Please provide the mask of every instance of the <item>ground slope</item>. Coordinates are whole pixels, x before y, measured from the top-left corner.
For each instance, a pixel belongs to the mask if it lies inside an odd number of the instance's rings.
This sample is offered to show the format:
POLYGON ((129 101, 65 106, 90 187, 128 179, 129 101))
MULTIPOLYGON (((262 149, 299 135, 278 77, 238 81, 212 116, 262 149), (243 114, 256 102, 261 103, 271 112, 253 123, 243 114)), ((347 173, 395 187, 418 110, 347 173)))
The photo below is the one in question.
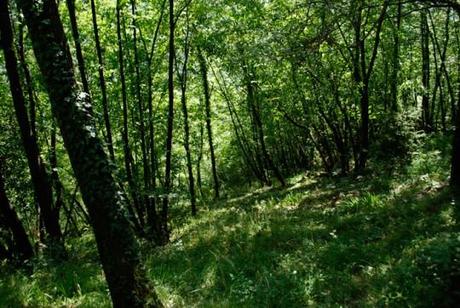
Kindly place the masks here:
MULTIPOLYGON (((162 299, 167 306, 229 306, 257 307, 276 306, 446 306, 453 305, 459 290, 460 238, 456 221, 455 201, 447 186, 449 149, 439 150, 438 144, 427 143, 423 151, 415 153, 411 164, 397 173, 375 172, 361 177, 331 178, 304 174, 291 178, 287 188, 260 188, 201 209, 198 217, 175 223, 173 243, 161 249, 144 247, 149 275, 155 283, 162 299)), ((5 271, 0 276, 0 306, 80 306, 85 307, 110 306, 101 270, 97 263, 93 241, 89 233, 80 239, 74 240, 69 248, 74 254, 69 261, 59 265, 50 264, 44 259, 36 261, 36 271, 30 278, 26 273, 5 271)), ((384 170, 375 165, 373 170, 384 170)))

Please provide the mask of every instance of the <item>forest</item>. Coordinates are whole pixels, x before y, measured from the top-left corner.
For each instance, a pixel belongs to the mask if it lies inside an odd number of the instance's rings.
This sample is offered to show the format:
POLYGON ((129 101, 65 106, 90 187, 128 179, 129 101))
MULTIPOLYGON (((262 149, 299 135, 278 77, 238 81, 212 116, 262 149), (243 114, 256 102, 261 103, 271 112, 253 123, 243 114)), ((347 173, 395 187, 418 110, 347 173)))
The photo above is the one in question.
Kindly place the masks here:
POLYGON ((0 307, 455 307, 460 299, 460 0, 0 0, 0 307))

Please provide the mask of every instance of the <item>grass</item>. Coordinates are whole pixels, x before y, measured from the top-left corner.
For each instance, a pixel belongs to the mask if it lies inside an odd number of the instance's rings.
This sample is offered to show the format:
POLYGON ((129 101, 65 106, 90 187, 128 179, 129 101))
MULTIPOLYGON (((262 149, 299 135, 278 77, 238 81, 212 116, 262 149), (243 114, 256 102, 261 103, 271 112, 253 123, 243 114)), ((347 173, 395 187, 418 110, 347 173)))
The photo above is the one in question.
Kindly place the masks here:
POLYGON ((69 259, 58 263, 42 258, 34 260, 34 269, 33 274, 25 270, 21 271, 15 270, 4 264, 0 266, 0 307, 110 307, 111 305, 102 269, 98 264, 98 259, 92 234, 88 233, 78 239, 73 239, 68 242, 69 259))
MULTIPOLYGON (((411 165, 399 174, 371 174, 357 178, 329 178, 299 175, 290 179, 287 189, 261 188, 202 208, 197 218, 175 221, 172 243, 160 249, 143 247, 148 272, 165 304, 172 307, 191 306, 247 307, 352 306, 452 306, 458 298, 460 267, 460 233, 456 223, 457 211, 452 195, 447 187, 449 149, 429 141, 419 153, 415 153, 411 165)), ((68 262, 58 265, 46 264, 45 260, 38 260, 33 276, 2 268, 0 287, 0 306, 87 307, 110 307, 108 293, 97 258, 92 238, 89 234, 68 244, 72 255, 68 262)))

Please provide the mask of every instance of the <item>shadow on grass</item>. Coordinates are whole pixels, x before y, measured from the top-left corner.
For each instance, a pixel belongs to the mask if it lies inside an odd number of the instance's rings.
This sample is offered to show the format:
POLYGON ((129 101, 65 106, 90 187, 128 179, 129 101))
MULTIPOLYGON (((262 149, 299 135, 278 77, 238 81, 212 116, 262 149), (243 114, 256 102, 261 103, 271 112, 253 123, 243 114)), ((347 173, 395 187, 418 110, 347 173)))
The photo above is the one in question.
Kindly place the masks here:
POLYGON ((90 238, 73 244, 69 252, 71 256, 68 260, 57 263, 48 263, 46 259, 34 260, 34 270, 32 274, 6 267, 2 267, 0 277, 0 307, 111 307, 110 300, 102 270, 97 260, 97 254, 94 244, 90 238))
MULTIPOLYGON (((286 189, 275 188, 260 190, 215 206, 212 210, 203 213, 184 230, 180 240, 156 253, 150 260, 151 276, 175 304, 189 305, 262 306, 348 305, 382 305, 410 303, 416 305, 448 305, 453 303, 453 297, 446 293, 452 286, 451 277, 444 271, 433 268, 424 269, 418 262, 419 254, 431 254, 430 249, 423 251, 444 234, 455 232, 452 218, 451 193, 446 189, 427 193, 417 186, 409 186, 395 193, 388 191, 395 179, 388 178, 379 179, 363 178, 359 180, 341 179, 320 179, 314 182, 299 183, 286 189), (433 275, 444 275, 442 282, 434 283, 431 279, 433 275), (430 297, 426 298, 426 290, 431 290, 430 297), (420 275, 427 272, 431 271, 429 276, 420 275)), ((444 254, 449 255, 454 248, 445 250, 446 245, 441 240, 444 254)), ((453 257, 449 266, 456 266, 453 257)))

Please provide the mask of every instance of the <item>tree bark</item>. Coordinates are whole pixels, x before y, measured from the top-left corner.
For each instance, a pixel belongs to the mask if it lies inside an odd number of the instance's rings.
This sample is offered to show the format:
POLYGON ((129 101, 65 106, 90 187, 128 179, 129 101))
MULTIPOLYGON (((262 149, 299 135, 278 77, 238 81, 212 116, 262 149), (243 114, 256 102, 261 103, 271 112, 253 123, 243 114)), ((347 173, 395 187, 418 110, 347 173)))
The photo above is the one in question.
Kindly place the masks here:
POLYGON ((147 233, 155 242, 155 236, 159 234, 158 227, 157 198, 156 194, 157 192, 157 159, 156 146, 154 121, 153 102, 153 89, 152 62, 158 37, 166 6, 166 0, 163 0, 160 12, 160 15, 157 22, 150 50, 148 50, 146 42, 142 37, 142 32, 140 32, 140 36, 144 45, 145 51, 147 54, 147 93, 148 115, 148 141, 147 150, 150 161, 149 160, 150 175, 147 193, 149 194, 148 198, 149 200, 147 210, 147 219, 148 229, 147 233))

